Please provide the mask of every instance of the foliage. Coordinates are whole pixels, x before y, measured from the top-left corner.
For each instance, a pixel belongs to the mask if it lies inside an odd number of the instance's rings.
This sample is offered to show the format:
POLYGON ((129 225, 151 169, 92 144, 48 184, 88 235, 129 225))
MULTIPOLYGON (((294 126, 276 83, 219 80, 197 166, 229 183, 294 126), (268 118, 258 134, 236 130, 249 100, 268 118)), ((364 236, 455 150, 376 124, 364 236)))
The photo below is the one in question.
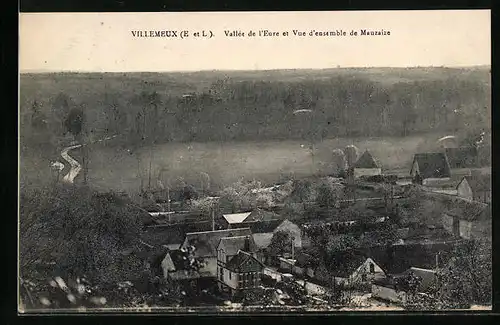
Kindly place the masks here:
POLYGON ((292 240, 289 232, 283 231, 279 231, 275 232, 272 238, 268 248, 271 255, 276 256, 283 256, 285 252, 286 253, 292 252, 291 251, 291 244, 292 240))
POLYGON ((71 133, 75 138, 79 136, 82 131, 84 124, 84 118, 85 118, 83 109, 81 108, 72 108, 64 122, 67 131, 71 133))
POLYGON ((343 192, 343 185, 334 181, 332 178, 326 178, 321 181, 317 189, 317 195, 316 200, 319 205, 323 207, 329 208, 335 205, 340 198, 343 192))
POLYGON ((28 276, 44 265, 52 265, 44 271, 47 277, 56 273, 61 276, 76 274, 86 274, 89 280, 104 283, 135 279, 144 268, 144 261, 134 252, 142 225, 141 216, 144 212, 132 206, 128 200, 113 193, 97 193, 88 188, 59 187, 61 188, 36 190, 22 193, 21 197, 20 234, 20 268, 23 276, 28 276))
POLYGON ((340 234, 331 236, 328 240, 326 247, 326 252, 331 255, 341 252, 349 251, 359 247, 359 242, 354 236, 347 234, 340 234))
POLYGON ((301 179, 293 181, 293 189, 290 195, 291 199, 297 202, 302 203, 304 210, 306 210, 309 203, 313 201, 315 193, 314 194, 313 182, 309 179, 301 179))
MULTIPOLYGON (((326 137, 400 135, 437 130, 453 130, 466 125, 488 127, 489 102, 490 94, 488 73, 484 71, 441 69, 426 72, 426 79, 420 78, 421 70, 407 70, 391 72, 384 72, 384 82, 378 82, 379 74, 368 71, 321 72, 322 78, 309 77, 300 79, 274 74, 258 77, 233 75, 225 76, 214 73, 210 75, 176 75, 162 74, 154 76, 141 74, 100 77, 94 74, 82 76, 78 74, 21 76, 22 103, 35 100, 61 107, 71 106, 69 96, 89 107, 88 114, 92 116, 89 128, 104 133, 117 131, 115 120, 121 121, 125 138, 131 141, 142 141, 144 136, 160 141, 195 141, 201 139, 212 141, 303 137, 310 127, 291 112, 308 107, 316 112, 315 123, 319 133, 326 137), (402 82, 388 82, 387 73, 402 82), (248 119, 246 114, 250 109, 254 118, 248 119), (191 97, 182 97, 187 92, 193 92, 191 97), (31 85, 44 85, 42 90, 31 85), (122 113, 127 117, 117 117, 122 113)), ((51 120, 67 116, 55 111, 46 113, 51 120)), ((26 111, 25 105, 21 105, 21 113, 26 111)), ((29 135, 29 129, 22 130, 29 135)))
POLYGON ((219 194, 220 198, 221 206, 229 205, 233 213, 256 206, 256 200, 257 196, 251 192, 253 190, 257 190, 262 188, 262 184, 258 181, 246 182, 241 180, 230 186, 223 189, 219 194))
POLYGON ((424 294, 414 295, 408 303, 407 308, 420 310, 425 309, 443 309, 468 308, 473 304, 491 305, 492 301, 492 271, 491 248, 490 244, 472 240, 456 247, 451 262, 437 272, 437 280, 428 288, 424 294))

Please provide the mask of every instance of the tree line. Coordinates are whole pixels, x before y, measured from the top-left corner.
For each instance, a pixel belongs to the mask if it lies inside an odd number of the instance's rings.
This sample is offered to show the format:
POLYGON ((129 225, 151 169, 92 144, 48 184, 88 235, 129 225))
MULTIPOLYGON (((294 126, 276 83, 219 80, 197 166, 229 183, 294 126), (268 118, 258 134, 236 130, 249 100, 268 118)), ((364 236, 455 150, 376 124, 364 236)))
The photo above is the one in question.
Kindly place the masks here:
POLYGON ((420 80, 387 84, 356 76, 338 76, 324 79, 293 81, 274 81, 219 79, 203 90, 184 94, 168 92, 164 93, 145 87, 133 93, 104 88, 88 98, 78 98, 72 94, 61 92, 49 99, 30 98, 21 108, 22 137, 31 140, 61 136, 68 131, 79 133, 79 120, 85 119, 82 133, 94 136, 120 134, 127 144, 143 144, 173 141, 214 141, 311 138, 374 136, 402 136, 436 130, 453 132, 465 128, 489 128, 490 115, 490 89, 486 84, 475 80, 452 78, 433 80, 420 80), (302 109, 312 110, 308 117, 293 113, 302 109))

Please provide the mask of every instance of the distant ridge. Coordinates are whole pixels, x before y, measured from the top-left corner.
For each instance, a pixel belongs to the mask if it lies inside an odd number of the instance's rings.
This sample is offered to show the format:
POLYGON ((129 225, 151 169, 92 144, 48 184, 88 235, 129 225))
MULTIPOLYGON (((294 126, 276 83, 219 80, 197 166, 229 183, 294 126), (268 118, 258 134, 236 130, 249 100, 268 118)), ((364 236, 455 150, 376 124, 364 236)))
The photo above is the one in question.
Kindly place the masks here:
POLYGON ((360 71, 365 70, 400 70, 423 69, 451 69, 460 70, 464 69, 466 70, 471 69, 484 70, 491 69, 491 65, 474 65, 470 66, 419 66, 397 67, 337 67, 318 69, 310 69, 306 68, 300 69, 295 69, 291 68, 285 69, 273 69, 251 70, 219 70, 215 69, 197 70, 162 71, 93 71, 85 70, 81 71, 73 70, 28 70, 20 71, 20 74, 53 74, 57 73, 66 74, 98 74, 102 73, 117 74, 128 73, 126 74, 141 73, 155 73, 159 74, 168 73, 191 74, 212 72, 215 73, 248 73, 271 72, 314 72, 318 71, 326 72, 342 70, 356 70, 360 71))

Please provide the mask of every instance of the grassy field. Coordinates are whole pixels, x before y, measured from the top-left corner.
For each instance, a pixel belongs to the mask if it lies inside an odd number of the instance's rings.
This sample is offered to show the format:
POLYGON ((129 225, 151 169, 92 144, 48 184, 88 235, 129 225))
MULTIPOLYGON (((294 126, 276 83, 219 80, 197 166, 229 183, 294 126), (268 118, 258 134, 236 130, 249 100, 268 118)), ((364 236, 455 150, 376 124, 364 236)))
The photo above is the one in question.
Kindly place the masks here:
MULTIPOLYGON (((149 182, 149 166, 151 161, 151 184, 155 186, 161 170, 165 170, 161 178, 164 183, 169 177, 171 184, 175 185, 177 178, 181 177, 187 182, 200 187, 203 177, 201 173, 209 174, 211 186, 215 189, 235 182, 240 178, 260 180, 269 183, 280 181, 280 177, 294 175, 298 177, 310 175, 313 171, 311 155, 306 143, 291 141, 204 143, 171 143, 159 145, 149 148, 142 148, 134 152, 125 147, 94 145, 90 153, 88 178, 91 185, 103 190, 120 190, 133 193, 139 189, 142 180, 146 187, 149 182)), ((315 158, 315 169, 321 173, 328 173, 332 150, 344 148, 347 144, 353 144, 359 148, 361 153, 368 148, 385 170, 401 174, 408 174, 414 152, 438 150, 435 143, 440 135, 429 134, 402 138, 398 137, 386 138, 328 139, 316 145, 315 158)), ((21 157, 21 182, 28 187, 51 181, 50 161, 58 160, 65 163, 60 156, 46 154, 47 150, 35 148, 24 148, 21 157)), ((76 150, 69 153, 81 163, 80 153, 76 150)), ((68 173, 66 167, 62 174, 68 173)), ((76 179, 82 178, 82 173, 76 179)))

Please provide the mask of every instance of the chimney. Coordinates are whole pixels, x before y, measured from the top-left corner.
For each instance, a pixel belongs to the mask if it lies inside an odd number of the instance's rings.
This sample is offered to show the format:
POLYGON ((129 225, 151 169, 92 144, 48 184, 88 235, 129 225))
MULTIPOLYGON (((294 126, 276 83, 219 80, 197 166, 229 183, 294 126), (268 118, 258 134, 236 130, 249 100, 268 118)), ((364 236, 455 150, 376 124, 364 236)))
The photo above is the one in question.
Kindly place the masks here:
POLYGON ((250 238, 251 237, 247 236, 246 235, 244 243, 244 248, 242 249, 246 252, 250 252, 250 238))

